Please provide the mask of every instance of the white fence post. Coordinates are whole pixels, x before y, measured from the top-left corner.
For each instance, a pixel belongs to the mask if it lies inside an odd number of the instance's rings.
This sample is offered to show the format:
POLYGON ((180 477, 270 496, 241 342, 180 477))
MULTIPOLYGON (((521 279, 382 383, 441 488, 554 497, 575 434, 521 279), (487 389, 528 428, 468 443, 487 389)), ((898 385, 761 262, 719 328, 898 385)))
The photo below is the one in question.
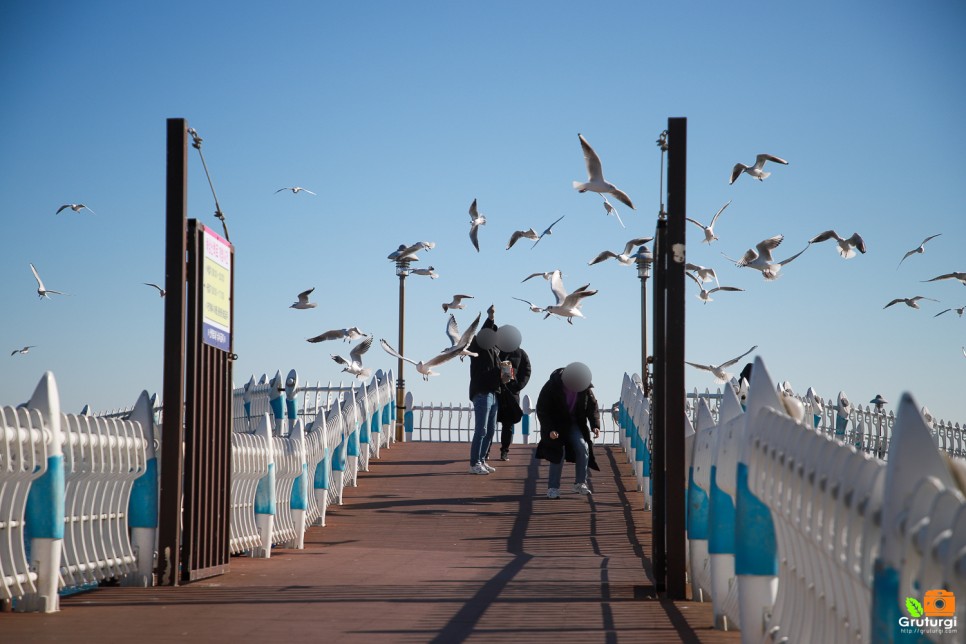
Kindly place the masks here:
POLYGON ((265 440, 268 457, 267 472, 259 481, 256 489, 254 510, 256 523, 261 539, 261 546, 252 550, 252 556, 260 558, 270 558, 276 511, 276 486, 275 465, 272 423, 267 412, 263 413, 255 435, 265 440))

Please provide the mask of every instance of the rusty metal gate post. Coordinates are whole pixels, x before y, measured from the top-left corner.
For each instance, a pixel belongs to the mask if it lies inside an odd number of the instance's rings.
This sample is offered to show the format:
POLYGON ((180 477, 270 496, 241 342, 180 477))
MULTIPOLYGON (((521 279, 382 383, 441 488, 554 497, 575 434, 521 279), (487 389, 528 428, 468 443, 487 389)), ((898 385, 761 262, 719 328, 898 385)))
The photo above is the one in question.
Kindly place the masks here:
POLYGON ((231 463, 234 250, 229 242, 195 220, 186 220, 187 122, 183 119, 168 119, 168 171, 165 328, 164 398, 157 576, 159 585, 174 585, 227 572, 229 557, 229 498, 231 463))

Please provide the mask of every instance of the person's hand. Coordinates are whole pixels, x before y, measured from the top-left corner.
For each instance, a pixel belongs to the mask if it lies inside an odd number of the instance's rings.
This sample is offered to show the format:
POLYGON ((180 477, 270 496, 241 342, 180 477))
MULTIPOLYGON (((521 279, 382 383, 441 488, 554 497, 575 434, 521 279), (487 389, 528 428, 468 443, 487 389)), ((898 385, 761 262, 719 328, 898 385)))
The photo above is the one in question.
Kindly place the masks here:
POLYGON ((488 309, 487 308, 488 317, 490 320, 494 320, 495 314, 495 307, 492 303, 488 309))
POLYGON ((511 377, 510 373, 503 371, 501 371, 501 383, 504 384, 508 383, 511 379, 511 377))
POLYGON ((557 431, 551 430, 549 434, 549 437, 555 441, 558 437, 559 439, 559 434, 557 431))
POLYGON ((592 429, 594 436, 595 439, 599 438, 600 433, 600 429, 596 427, 595 427, 592 429))

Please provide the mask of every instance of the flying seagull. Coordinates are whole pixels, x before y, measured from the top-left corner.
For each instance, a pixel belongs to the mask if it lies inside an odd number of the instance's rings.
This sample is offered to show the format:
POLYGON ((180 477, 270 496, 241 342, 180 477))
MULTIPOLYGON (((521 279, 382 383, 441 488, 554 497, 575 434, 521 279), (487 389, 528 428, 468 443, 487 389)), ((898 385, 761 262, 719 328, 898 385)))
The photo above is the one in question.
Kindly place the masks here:
POLYGON ((724 369, 733 365, 756 349, 757 344, 746 352, 739 356, 719 365, 704 365, 685 361, 685 363, 695 368, 711 372, 716 378, 716 383, 723 383, 729 381, 733 375, 724 369))
POLYGON ((706 291, 701 280, 690 272, 686 272, 686 275, 695 281, 699 288, 700 292, 697 297, 705 303, 713 301, 710 295, 716 292, 722 291, 725 292, 743 292, 744 289, 728 286, 719 286, 706 291))
POLYGON ((396 250, 388 255, 388 259, 392 261, 401 261, 405 260, 414 261, 418 261, 419 259, 416 253, 422 250, 431 250, 437 245, 433 242, 421 241, 409 246, 402 244, 396 250))
POLYGON ((64 210, 69 208, 75 212, 79 212, 80 210, 85 209, 89 211, 93 214, 97 214, 95 212, 84 204, 64 204, 57 210, 55 214, 60 214, 64 210))
POLYGON ((143 284, 154 288, 158 290, 159 292, 160 297, 165 297, 167 291, 158 285, 153 283, 143 283, 143 284))
POLYGON ((921 300, 926 300, 935 302, 939 301, 932 298, 928 298, 923 296, 916 296, 911 298, 897 298, 891 301, 883 307, 883 309, 888 308, 898 303, 904 303, 908 306, 915 309, 920 309, 918 302, 921 300))
POLYGON ((791 262, 808 249, 808 245, 800 252, 780 262, 773 262, 772 251, 780 245, 783 240, 783 235, 777 235, 760 242, 756 245, 756 249, 749 249, 740 260, 735 260, 722 253, 729 261, 735 261, 737 267, 746 267, 761 271, 764 278, 769 281, 777 279, 779 272, 783 266, 791 262))
POLYGON ((324 341, 341 339, 350 342, 368 335, 357 327, 353 326, 345 329, 336 329, 325 332, 312 338, 307 339, 307 342, 316 343, 324 341))
POLYGON ((36 345, 28 345, 18 349, 13 350, 10 355, 12 356, 20 354, 23 355, 28 354, 30 349, 36 347, 36 345))
POLYGON ((464 309, 466 305, 462 303, 462 299, 473 299, 473 296, 462 294, 456 294, 450 303, 446 303, 442 304, 443 311, 446 312, 451 309, 464 309))
POLYGON ((431 369, 448 361, 460 354, 467 347, 461 342, 427 361, 415 361, 409 358, 404 357, 383 339, 381 339, 380 344, 385 351, 391 355, 397 358, 413 364, 418 372, 423 375, 424 380, 428 381, 430 376, 440 375, 431 369))
POLYGON ((925 244, 936 237, 940 236, 942 233, 932 235, 924 239, 919 246, 905 253, 903 257, 897 266, 897 269, 903 263, 905 259, 914 254, 920 254, 924 253, 924 248, 925 244))
POLYGON ((720 283, 713 268, 710 268, 694 264, 687 263, 685 267, 686 271, 693 271, 700 278, 702 282, 708 282, 713 279, 719 287, 720 283))
POLYGON ((553 274, 559 272, 562 278, 563 273, 558 270, 548 272, 539 272, 530 274, 530 275, 522 280, 521 283, 525 282, 535 277, 541 277, 546 280, 550 280, 553 274))
POLYGON ((572 324, 572 317, 584 317, 580 309, 583 299, 597 294, 598 290, 588 290, 589 284, 583 285, 568 295, 562 281, 562 274, 555 270, 550 279, 550 288, 556 299, 556 304, 543 307, 546 312, 545 319, 551 315, 557 315, 563 318, 567 318, 568 323, 572 324))
POLYGON ((294 186, 290 187, 284 187, 276 190, 275 194, 286 190, 290 190, 293 194, 297 194, 300 192, 304 192, 310 194, 314 196, 317 194, 312 191, 307 189, 299 186, 294 186))
POLYGON ((347 372, 361 379, 368 378, 371 374, 371 369, 364 368, 362 364, 362 357, 369 349, 372 343, 372 336, 368 336, 364 341, 352 348, 349 355, 349 361, 337 355, 330 355, 333 360, 344 367, 342 371, 347 372))
POLYGON ((626 228, 622 221, 618 212, 614 206, 607 200, 606 196, 602 195, 603 199, 603 206, 607 215, 611 215, 615 216, 622 228, 626 228))
POLYGON ((556 220, 541 233, 532 246, 531 249, 535 247, 544 236, 552 234, 552 228, 566 216, 562 215, 561 217, 556 220))
POLYGON ((714 233, 713 229, 717 219, 720 215, 730 204, 732 200, 729 200, 726 204, 719 209, 713 217, 709 225, 705 226, 696 220, 686 216, 686 220, 701 228, 704 234, 705 238, 702 242, 710 244, 713 241, 717 240, 718 238, 714 233))
POLYGON ((768 161, 788 165, 787 161, 775 156, 768 154, 758 154, 756 157, 756 162, 754 166, 747 166, 741 163, 737 163, 733 168, 729 184, 733 184, 743 172, 748 174, 752 177, 761 181, 769 177, 771 173, 763 171, 764 164, 768 161))
POLYGON ((532 227, 525 231, 518 230, 513 232, 505 249, 509 250, 519 239, 523 238, 531 240, 538 240, 540 236, 532 227))
POLYGON ((29 265, 38 285, 37 292, 40 298, 45 298, 50 299, 48 294, 53 294, 68 295, 62 292, 48 289, 46 289, 37 271, 31 262, 29 265))
POLYGON ((317 303, 313 302, 309 302, 309 296, 314 291, 314 287, 298 294, 298 299, 289 307, 295 309, 307 309, 316 308, 317 303))
POLYGON ((864 255, 867 251, 866 244, 861 236, 856 231, 850 238, 843 238, 837 234, 835 230, 827 230, 809 240, 808 244, 819 243, 832 239, 836 239, 838 252, 843 259, 849 259, 855 256, 855 248, 864 255))
POLYGON ((953 279, 961 281, 966 286, 966 272, 951 272, 953 273, 944 274, 933 278, 929 280, 925 280, 924 282, 931 282, 943 280, 948 279, 953 279))
POLYGON ((536 306, 531 302, 527 300, 521 298, 513 297, 513 299, 526 303, 529 307, 530 311, 535 313, 539 313, 546 312, 544 308, 536 306))
POLYGON ((952 308, 946 309, 935 315, 934 317, 938 317, 943 314, 950 311, 956 311, 959 317, 963 316, 964 312, 966 312, 966 306, 958 308, 952 308))
POLYGON ((651 241, 654 238, 648 237, 631 239, 627 242, 622 253, 617 253, 607 250, 601 252, 594 258, 588 262, 588 265, 594 265, 612 258, 616 259, 621 264, 627 266, 632 265, 635 261, 635 257, 631 251, 636 247, 641 246, 651 241))
POLYGON ((479 213, 477 207, 477 199, 474 199, 469 209, 470 223, 471 226, 469 234, 472 243, 478 252, 480 251, 478 237, 479 227, 486 224, 486 217, 480 214, 479 213))
POLYGON ((424 276, 428 276, 432 279, 436 279, 440 276, 435 271, 434 265, 427 268, 417 268, 411 270, 411 274, 416 275, 424 276))
POLYGON ((457 352, 462 362, 465 356, 477 357, 478 354, 468 351, 468 347, 473 337, 476 333, 480 320, 481 314, 478 314, 473 323, 461 334, 454 314, 450 314, 446 327, 446 333, 450 341, 451 346, 441 351, 441 354, 448 352, 457 352), (457 351, 457 346, 462 348, 457 351))
POLYGON ((603 194, 611 194, 617 199, 632 209, 634 209, 633 203, 627 195, 615 186, 604 179, 600 159, 596 153, 582 135, 578 133, 579 138, 584 155, 588 176, 588 181, 584 183, 573 181, 572 186, 580 193, 591 191, 603 194))

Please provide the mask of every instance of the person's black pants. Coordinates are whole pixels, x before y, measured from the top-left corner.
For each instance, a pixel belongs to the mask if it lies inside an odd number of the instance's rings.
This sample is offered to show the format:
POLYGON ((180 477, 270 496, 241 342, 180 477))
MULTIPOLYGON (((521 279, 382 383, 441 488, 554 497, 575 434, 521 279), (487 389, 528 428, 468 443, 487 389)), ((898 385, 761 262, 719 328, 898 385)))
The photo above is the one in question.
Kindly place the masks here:
POLYGON ((501 451, 508 452, 513 440, 514 430, 514 423, 502 423, 501 438, 501 451))

